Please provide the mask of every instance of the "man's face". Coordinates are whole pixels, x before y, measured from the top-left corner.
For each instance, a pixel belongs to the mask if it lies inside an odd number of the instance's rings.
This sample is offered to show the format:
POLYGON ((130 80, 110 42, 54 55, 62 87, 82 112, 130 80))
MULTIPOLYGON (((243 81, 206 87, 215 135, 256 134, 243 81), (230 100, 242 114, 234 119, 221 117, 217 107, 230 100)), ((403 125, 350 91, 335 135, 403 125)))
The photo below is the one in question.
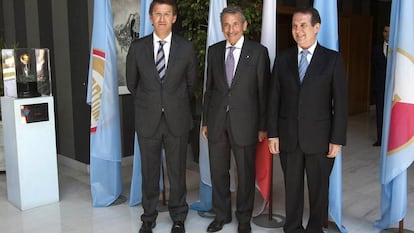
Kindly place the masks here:
POLYGON ((238 40, 242 37, 244 32, 247 28, 247 21, 242 22, 242 17, 238 14, 233 14, 227 13, 222 16, 222 31, 227 41, 232 45, 236 44, 238 40))
POLYGON ((167 4, 155 4, 152 11, 150 15, 150 19, 154 27, 154 31, 156 35, 161 37, 166 36, 172 31, 172 27, 173 23, 175 23, 176 19, 176 15, 174 14, 173 7, 167 4))
POLYGON ((293 17, 292 20, 292 35, 294 39, 299 46, 304 49, 308 49, 311 45, 313 45, 316 40, 316 37, 318 32, 320 28, 320 24, 318 23, 313 26, 312 27, 311 20, 311 14, 296 13, 293 17))
POLYGON ((388 43, 389 39, 390 26, 389 28, 389 26, 385 26, 383 31, 383 35, 384 41, 388 43))

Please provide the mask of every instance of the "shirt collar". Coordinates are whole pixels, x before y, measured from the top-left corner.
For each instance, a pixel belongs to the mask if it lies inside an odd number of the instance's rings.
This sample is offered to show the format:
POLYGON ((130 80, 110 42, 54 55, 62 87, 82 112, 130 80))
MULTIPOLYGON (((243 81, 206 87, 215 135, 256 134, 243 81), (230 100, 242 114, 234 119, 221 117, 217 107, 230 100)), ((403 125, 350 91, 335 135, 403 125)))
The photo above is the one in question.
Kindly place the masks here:
MULTIPOLYGON (((306 50, 312 55, 313 55, 316 48, 317 43, 316 39, 313 45, 312 45, 307 49, 306 50)), ((298 54, 302 54, 301 53, 304 49, 299 46, 297 46, 298 48, 298 54)))
POLYGON ((170 44, 171 43, 172 33, 171 31, 168 36, 164 39, 160 39, 154 32, 153 35, 153 40, 154 44, 160 43, 158 42, 160 41, 165 41, 165 42, 170 44))
POLYGON ((244 41, 244 34, 236 43, 235 45, 231 45, 227 40, 226 43, 226 49, 230 47, 234 47, 238 49, 241 49, 243 45, 244 41))

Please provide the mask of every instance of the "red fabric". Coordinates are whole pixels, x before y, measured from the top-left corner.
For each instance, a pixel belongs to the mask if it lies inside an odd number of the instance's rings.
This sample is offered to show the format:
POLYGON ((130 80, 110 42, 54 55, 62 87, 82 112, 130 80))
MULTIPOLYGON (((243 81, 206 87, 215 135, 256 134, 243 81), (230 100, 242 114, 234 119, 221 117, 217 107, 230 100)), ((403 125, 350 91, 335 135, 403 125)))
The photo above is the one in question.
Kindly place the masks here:
POLYGON ((388 152, 393 152, 391 151, 403 149, 406 145, 414 139, 414 118, 411 116, 414 116, 414 104, 397 102, 393 105, 392 109, 390 125, 388 147, 388 152))
POLYGON ((261 142, 258 142, 257 146, 256 155, 256 184, 262 195, 262 196, 266 202, 268 202, 270 198, 271 183, 272 169, 272 156, 269 151, 268 146, 268 138, 264 138, 266 139, 261 142))

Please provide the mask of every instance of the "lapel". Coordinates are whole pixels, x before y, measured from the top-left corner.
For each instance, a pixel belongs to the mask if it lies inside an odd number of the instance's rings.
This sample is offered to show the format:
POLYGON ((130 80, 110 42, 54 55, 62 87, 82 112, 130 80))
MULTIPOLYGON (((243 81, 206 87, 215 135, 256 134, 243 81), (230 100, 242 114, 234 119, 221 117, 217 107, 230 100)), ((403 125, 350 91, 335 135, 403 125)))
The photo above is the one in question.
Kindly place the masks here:
MULTIPOLYGON (((292 71, 293 73, 291 76, 295 78, 295 81, 298 86, 302 85, 301 84, 299 78, 298 58, 298 51, 297 46, 293 47, 292 48, 288 54, 288 61, 287 63, 289 67, 288 70, 292 71)), ((306 79, 306 75, 305 73, 305 77, 306 79)))
MULTIPOLYGON (((382 42, 380 45, 379 43, 378 50, 382 60, 386 62, 387 58, 384 53, 384 45, 382 42)), ((388 47, 389 49, 389 44, 388 47)))
POLYGON ((144 57, 150 58, 151 59, 147 59, 148 63, 148 67, 151 68, 153 75, 152 75, 157 82, 160 82, 159 75, 156 68, 155 63, 154 51, 153 34, 151 33, 146 39, 144 42, 143 50, 144 57))
POLYGON ((251 55, 252 52, 250 48, 249 43, 247 40, 247 38, 246 37, 242 46, 238 63, 236 64, 236 68, 232 82, 230 88, 232 88, 240 78, 244 72, 243 73, 243 69, 249 64, 249 62, 251 55))
POLYGON ((220 43, 218 48, 217 51, 217 57, 215 58, 217 62, 213 62, 217 64, 217 70, 219 74, 223 74, 222 78, 220 78, 222 85, 224 85, 227 89, 228 87, 226 73, 225 62, 226 56, 225 58, 226 50, 226 42, 225 40, 220 43))
POLYGON ((174 33, 173 33, 171 38, 171 42, 169 55, 167 68, 166 71, 166 77, 164 82, 172 81, 170 80, 169 79, 169 73, 171 73, 170 70, 173 69, 175 61, 176 61, 177 54, 179 50, 179 41, 174 35, 174 33))
POLYGON ((307 69, 303 82, 308 82, 312 80, 316 75, 321 73, 321 70, 326 64, 324 57, 324 51, 322 47, 318 43, 316 47, 310 63, 307 69))

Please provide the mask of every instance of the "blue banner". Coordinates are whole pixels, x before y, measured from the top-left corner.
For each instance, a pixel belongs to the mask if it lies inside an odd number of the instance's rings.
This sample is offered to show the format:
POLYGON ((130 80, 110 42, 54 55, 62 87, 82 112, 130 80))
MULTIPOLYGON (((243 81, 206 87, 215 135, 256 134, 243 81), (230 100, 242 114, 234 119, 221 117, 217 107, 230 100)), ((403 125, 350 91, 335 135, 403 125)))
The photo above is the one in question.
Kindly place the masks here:
MULTIPOLYGON (((314 8, 318 10, 321 18, 321 25, 320 30, 317 37, 319 43, 323 46, 336 51, 339 51, 338 28, 338 19, 337 0, 314 0, 314 8)), ((342 151, 340 151, 335 160, 333 169, 330 176, 329 189, 329 214, 336 224, 341 233, 346 233, 347 231, 342 224, 342 151)))
POLYGON ((117 63, 111 4, 111 0, 96 0, 94 3, 94 14, 89 73, 88 81, 87 102, 91 107, 90 146, 90 178, 92 199, 94 207, 102 207, 111 205, 119 196, 122 190, 121 161, 121 143, 117 71, 117 63))
MULTIPOLYGON (((200 186, 200 201, 194 203, 190 205, 190 208, 195 210, 202 211, 210 211, 212 208, 212 192, 210 170, 209 158, 208 151, 208 143, 206 139, 200 135, 199 154, 199 164, 201 181, 200 186)), ((226 0, 211 0, 209 10, 209 16, 206 48, 213 44, 218 42, 224 40, 224 36, 221 30, 220 14, 223 9, 227 6, 226 0)), ((205 76, 204 81, 203 90, 205 90, 206 80, 205 76)), ((206 60, 205 67, 207 67, 207 58, 206 60)))
MULTIPOLYGON (((133 171, 131 183, 129 206, 134 206, 140 204, 142 199, 142 186, 141 163, 141 159, 140 148, 138 142, 138 138, 135 132, 134 141, 134 150, 133 171)), ((149 17, 149 8, 152 0, 141 0, 140 19, 140 27, 139 36, 140 38, 148 35, 153 32, 153 27, 149 17)))
POLYGON ((407 200, 407 169, 412 163, 414 159, 414 93, 412 89, 414 82, 413 74, 414 70, 414 44, 411 42, 414 37, 414 28, 412 24, 414 17, 412 13, 414 10, 414 1, 410 0, 392 0, 391 13, 390 32, 387 61, 386 86, 384 105, 384 116, 380 168, 381 200, 381 219, 377 220, 374 225, 378 228, 382 229, 386 228, 391 224, 401 221, 406 216, 407 200))

